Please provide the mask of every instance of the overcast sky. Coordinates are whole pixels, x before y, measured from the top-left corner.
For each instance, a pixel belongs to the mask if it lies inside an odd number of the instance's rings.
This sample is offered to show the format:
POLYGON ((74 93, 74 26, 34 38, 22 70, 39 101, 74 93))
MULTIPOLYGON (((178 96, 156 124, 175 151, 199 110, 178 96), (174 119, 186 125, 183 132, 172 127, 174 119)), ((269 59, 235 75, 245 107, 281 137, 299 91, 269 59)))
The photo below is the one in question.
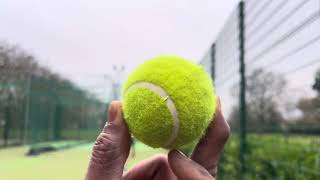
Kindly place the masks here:
POLYGON ((200 60, 221 29, 225 21, 236 5, 238 0, 219 1, 213 0, 192 1, 188 0, 139 0, 135 1, 109 0, 57 0, 53 1, 43 0, 0 0, 0 39, 16 44, 33 53, 43 64, 48 66, 55 71, 64 74, 81 83, 92 86, 100 86, 104 74, 112 74, 112 68, 113 64, 126 66, 124 77, 138 65, 147 59, 162 54, 172 54, 184 57, 196 62, 200 60))
MULTIPOLYGON (((105 98, 111 97, 107 92, 111 82, 103 75, 115 75, 112 65, 120 66, 125 65, 125 71, 116 77, 123 81, 133 69, 147 59, 163 54, 172 54, 184 57, 198 63, 202 59, 210 46, 237 5, 238 0, 200 0, 138 0, 134 1, 108 0, 57 0, 53 1, 43 0, 0 0, 0 40, 5 40, 13 44, 17 44, 33 54, 39 59, 41 64, 49 67, 54 71, 60 73, 105 98)), ((257 67, 265 65, 313 38, 319 35, 320 23, 319 19, 275 49, 257 63, 250 63, 247 68, 248 72, 257 67)), ((264 27, 259 29, 248 37, 248 43, 258 38, 282 17, 297 5, 301 1, 287 1, 285 8, 272 19, 268 17, 283 1, 272 1, 268 7, 263 7, 268 0, 260 1, 255 9, 258 13, 248 11, 248 15, 255 14, 260 17, 251 18, 257 25, 266 21, 264 27)), ((292 100, 315 95, 311 87, 314 80, 314 74, 319 64, 317 64, 285 77, 289 83, 289 92, 292 100)), ((281 36, 303 21, 305 17, 319 8, 319 0, 312 0, 307 3, 291 18, 274 33, 267 36, 269 40, 258 44, 260 48, 247 52, 246 56, 250 59, 281 36)), ((295 68, 319 58, 320 41, 318 41, 313 45, 271 68, 276 72, 284 72, 295 68)), ((230 96, 230 90, 236 78, 227 85, 217 88, 217 91, 224 101, 230 104, 236 99, 230 96)), ((228 76, 224 71, 232 68, 237 71, 238 66, 232 63, 227 66, 219 69, 221 76, 228 76)), ((248 31, 254 30, 254 26, 248 27, 248 31)), ((230 55, 230 47, 224 47, 230 55)), ((247 4, 250 9, 250 2, 256 2, 252 0, 247 4)))

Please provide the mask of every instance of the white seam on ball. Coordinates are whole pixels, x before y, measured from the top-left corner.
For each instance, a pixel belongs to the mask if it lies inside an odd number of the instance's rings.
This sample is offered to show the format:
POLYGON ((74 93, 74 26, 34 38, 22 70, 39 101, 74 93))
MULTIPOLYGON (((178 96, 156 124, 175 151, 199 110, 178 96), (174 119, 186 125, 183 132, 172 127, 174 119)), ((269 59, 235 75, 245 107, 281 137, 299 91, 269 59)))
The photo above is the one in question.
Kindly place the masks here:
POLYGON ((166 101, 167 106, 172 116, 173 120, 173 125, 172 132, 168 140, 164 143, 163 147, 168 147, 172 144, 173 144, 176 139, 178 135, 179 127, 180 126, 179 123, 178 113, 176 108, 172 100, 169 96, 164 89, 161 88, 161 87, 149 82, 139 82, 130 86, 125 92, 126 93, 133 89, 140 87, 143 87, 148 89, 152 91, 157 94, 163 98, 163 101, 166 101))

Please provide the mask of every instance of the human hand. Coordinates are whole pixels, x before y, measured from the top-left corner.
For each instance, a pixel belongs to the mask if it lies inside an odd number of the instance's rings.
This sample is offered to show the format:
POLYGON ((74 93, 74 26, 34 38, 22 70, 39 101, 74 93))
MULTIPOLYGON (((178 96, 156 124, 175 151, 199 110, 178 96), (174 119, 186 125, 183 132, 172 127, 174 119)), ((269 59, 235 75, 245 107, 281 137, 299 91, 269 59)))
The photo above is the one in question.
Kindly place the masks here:
POLYGON ((121 179, 134 180, 151 180, 164 179, 171 180, 178 179, 182 180, 201 179, 212 179, 216 176, 219 157, 228 138, 230 133, 229 126, 222 116, 220 102, 218 99, 218 106, 214 120, 210 125, 205 136, 200 141, 195 148, 190 158, 175 150, 170 151, 168 156, 160 155, 155 156, 147 160, 143 161, 133 168, 128 173, 124 174, 123 173, 124 166, 129 154, 130 148, 130 135, 127 127, 124 121, 122 114, 121 102, 117 101, 113 101, 109 108, 109 120, 98 137, 94 145, 91 159, 86 177, 87 180, 117 180, 121 179))

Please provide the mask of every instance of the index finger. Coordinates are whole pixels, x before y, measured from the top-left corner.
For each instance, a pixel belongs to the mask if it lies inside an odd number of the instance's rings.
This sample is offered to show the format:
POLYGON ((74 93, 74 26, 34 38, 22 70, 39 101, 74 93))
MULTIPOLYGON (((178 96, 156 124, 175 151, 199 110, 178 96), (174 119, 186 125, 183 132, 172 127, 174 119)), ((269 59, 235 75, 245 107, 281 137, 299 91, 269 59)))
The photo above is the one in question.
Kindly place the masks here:
POLYGON ((217 100, 217 109, 213 120, 209 126, 206 134, 200 141, 196 146, 191 156, 191 159, 198 163, 208 170, 213 176, 215 176, 217 172, 217 166, 221 152, 223 151, 223 148, 229 137, 230 131, 229 125, 228 124, 225 120, 222 114, 221 107, 220 99, 218 97, 217 100))

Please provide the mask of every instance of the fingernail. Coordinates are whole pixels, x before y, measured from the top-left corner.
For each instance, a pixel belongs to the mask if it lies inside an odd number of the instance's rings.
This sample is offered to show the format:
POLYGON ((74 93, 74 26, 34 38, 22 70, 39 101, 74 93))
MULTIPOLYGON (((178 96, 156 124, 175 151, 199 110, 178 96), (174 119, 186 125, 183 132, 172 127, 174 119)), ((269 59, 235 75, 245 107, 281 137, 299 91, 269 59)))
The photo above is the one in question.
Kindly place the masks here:
POLYGON ((118 103, 116 107, 116 115, 115 119, 121 119, 122 117, 122 105, 118 103))
POLYGON ((173 150, 172 150, 171 154, 172 152, 172 154, 182 158, 188 158, 183 152, 175 149, 173 150))
POLYGON ((220 111, 221 108, 221 101, 219 96, 217 96, 217 98, 218 106, 217 106, 220 111))
POLYGON ((117 115, 118 111, 117 113, 118 109, 117 106, 118 102, 116 101, 112 101, 109 107, 109 116, 108 121, 111 122, 112 122, 116 119, 117 115))
POLYGON ((117 101, 115 104, 116 114, 113 120, 113 123, 117 125, 123 125, 123 118, 122 105, 120 101, 117 101))

